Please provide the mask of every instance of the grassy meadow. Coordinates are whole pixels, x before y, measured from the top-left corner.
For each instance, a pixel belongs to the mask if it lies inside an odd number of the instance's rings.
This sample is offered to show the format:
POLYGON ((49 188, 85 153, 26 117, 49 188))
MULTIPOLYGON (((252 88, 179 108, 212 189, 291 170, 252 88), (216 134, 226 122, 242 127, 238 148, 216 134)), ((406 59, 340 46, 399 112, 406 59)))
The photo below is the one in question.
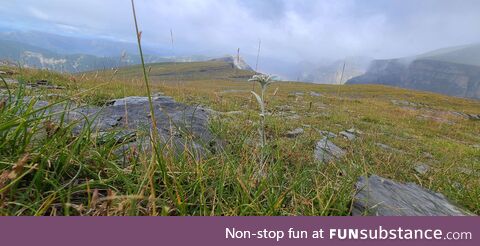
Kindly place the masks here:
POLYGON ((65 89, 30 89, 20 85, 0 82, 4 95, 12 94, 13 100, 0 99, 0 214, 5 215, 269 215, 349 215, 355 190, 354 185, 359 176, 375 174, 401 182, 413 182, 433 191, 442 193, 450 200, 476 214, 480 214, 480 121, 470 120, 453 112, 480 114, 480 101, 449 97, 436 94, 374 85, 324 85, 290 82, 276 82, 269 86, 266 96, 267 176, 259 181, 255 174, 260 153, 258 128, 259 108, 250 90, 260 90, 259 86, 247 81, 253 72, 234 69, 226 62, 196 62, 192 63, 160 63, 147 66, 152 94, 160 92, 186 104, 206 106, 216 111, 229 113, 211 117, 210 129, 227 143, 224 150, 199 159, 165 153, 158 157, 149 152, 132 151, 127 165, 121 165, 121 158, 113 153, 121 145, 112 139, 100 138, 93 129, 86 128, 78 135, 71 134, 74 124, 57 124, 46 112, 34 108, 32 101, 19 100, 26 96, 33 96, 33 100, 47 100, 52 104, 69 101, 79 104, 104 105, 108 100, 130 96, 146 96, 146 90, 140 66, 79 74, 60 74, 48 71, 14 67, 0 67, 1 71, 9 72, 4 77, 27 83, 44 79, 65 89), (313 155, 316 142, 322 138, 321 130, 337 133, 351 128, 361 131, 355 140, 350 141, 339 136, 330 140, 347 151, 347 157, 325 165, 315 161, 313 155), (295 138, 288 138, 285 133, 296 128, 303 128, 305 133, 295 138), (428 164, 431 168, 425 175, 414 170, 418 162, 428 164), (412 105, 397 105, 392 100, 400 101, 412 105), (389 145, 390 149, 381 148, 378 144, 389 145))

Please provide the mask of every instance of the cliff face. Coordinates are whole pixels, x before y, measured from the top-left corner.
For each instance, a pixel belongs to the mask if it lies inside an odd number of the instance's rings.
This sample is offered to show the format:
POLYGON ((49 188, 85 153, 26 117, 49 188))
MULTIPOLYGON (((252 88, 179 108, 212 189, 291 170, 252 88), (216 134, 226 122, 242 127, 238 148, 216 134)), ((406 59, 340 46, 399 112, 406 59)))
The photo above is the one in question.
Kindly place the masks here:
POLYGON ((351 84, 381 84, 406 88, 434 92, 459 97, 473 98, 480 99, 480 66, 468 65, 442 61, 426 59, 418 59, 410 62, 404 59, 394 59, 392 60, 377 60, 371 63, 370 67, 365 74, 351 79, 346 83, 351 84))

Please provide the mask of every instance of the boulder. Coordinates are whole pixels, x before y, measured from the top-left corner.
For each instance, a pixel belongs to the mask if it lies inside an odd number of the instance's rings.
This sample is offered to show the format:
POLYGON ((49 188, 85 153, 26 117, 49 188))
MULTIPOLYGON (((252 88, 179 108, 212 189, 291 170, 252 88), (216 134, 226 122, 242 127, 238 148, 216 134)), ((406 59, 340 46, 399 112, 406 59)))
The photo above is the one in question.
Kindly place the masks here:
MULTIPOLYGON (((73 129, 73 134, 78 134, 88 125, 103 138, 110 133, 113 133, 114 139, 119 142, 128 142, 131 146, 131 142, 137 145, 148 146, 149 139, 136 139, 136 132, 143 131, 147 137, 152 129, 153 129, 148 97, 127 97, 109 101, 106 105, 102 107, 87 105, 78 106, 73 103, 67 102, 52 106, 45 110, 45 114, 51 114, 53 120, 58 120, 63 113, 64 115, 64 120, 69 123, 76 123, 73 129), (122 140, 128 137, 128 141, 122 140)), ((222 148, 223 142, 218 139, 210 132, 208 123, 210 114, 208 111, 200 107, 190 106, 174 101, 171 97, 163 96, 157 96, 152 98, 152 102, 154 110, 156 126, 160 142, 163 144, 171 144, 178 154, 188 148, 196 157, 200 157, 211 151, 213 152, 222 148)), ((48 102, 42 101, 36 101, 35 108, 39 109, 48 105, 48 102)), ((25 96, 24 100, 28 101, 33 98, 25 96)))
POLYGON ((412 183, 403 184, 374 175, 368 177, 362 176, 356 184, 357 193, 354 198, 352 215, 359 215, 388 216, 458 216, 471 215, 470 213, 456 206, 450 202, 441 194, 430 191, 412 183))

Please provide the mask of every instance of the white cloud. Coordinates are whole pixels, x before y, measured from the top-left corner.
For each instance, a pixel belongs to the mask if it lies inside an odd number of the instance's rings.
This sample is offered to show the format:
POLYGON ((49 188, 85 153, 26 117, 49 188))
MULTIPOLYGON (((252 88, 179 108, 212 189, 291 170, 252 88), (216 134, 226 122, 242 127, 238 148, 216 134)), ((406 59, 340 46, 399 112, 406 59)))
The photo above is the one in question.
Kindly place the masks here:
MULTIPOLYGON (((477 9, 480 9, 480 1, 470 0, 457 1, 439 0, 366 1, 358 0, 298 0, 294 1, 284 0, 259 1, 255 0, 136 0, 140 25, 147 43, 170 46, 170 28, 174 33, 176 50, 190 53, 219 54, 232 53, 239 47, 243 53, 254 55, 257 49, 258 39, 262 38, 262 56, 288 60, 319 60, 326 57, 337 58, 354 55, 366 55, 378 57, 388 57, 408 55, 440 47, 480 41, 480 29, 475 26, 480 20, 477 9)), ((3 2, 0 12, 4 20, 23 22, 23 26, 55 32, 94 36, 110 36, 125 40, 134 40, 134 36, 130 0, 80 0, 25 0, 3 2)))

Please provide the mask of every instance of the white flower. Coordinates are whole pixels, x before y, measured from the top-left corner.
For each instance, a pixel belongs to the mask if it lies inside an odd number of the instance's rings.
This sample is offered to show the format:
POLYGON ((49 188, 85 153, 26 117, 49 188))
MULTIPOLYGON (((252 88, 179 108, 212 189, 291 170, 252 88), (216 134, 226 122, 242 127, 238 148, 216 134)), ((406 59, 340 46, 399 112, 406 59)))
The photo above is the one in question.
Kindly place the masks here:
POLYGON ((247 81, 257 82, 261 84, 262 89, 266 88, 268 85, 274 82, 274 76, 263 74, 258 74, 260 75, 255 75, 250 79, 247 81))

